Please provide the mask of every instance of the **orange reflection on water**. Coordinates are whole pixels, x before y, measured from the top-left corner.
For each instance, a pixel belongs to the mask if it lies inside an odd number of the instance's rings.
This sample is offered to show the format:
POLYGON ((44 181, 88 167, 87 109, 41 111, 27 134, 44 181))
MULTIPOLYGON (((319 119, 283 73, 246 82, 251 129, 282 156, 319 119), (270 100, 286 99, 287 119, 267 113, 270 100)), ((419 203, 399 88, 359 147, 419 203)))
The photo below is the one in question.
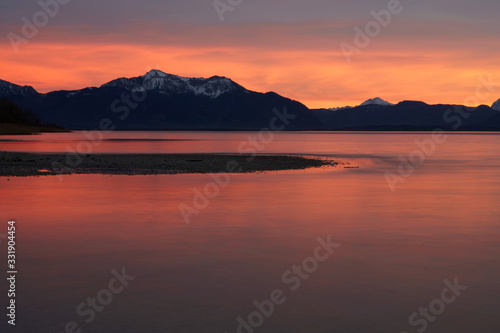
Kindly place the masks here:
MULTIPOLYGON (((392 193, 386 182, 384 172, 397 172, 397 156, 410 153, 414 137, 406 135, 367 136, 365 147, 358 136, 341 135, 317 145, 318 135, 312 135, 314 140, 297 145, 294 135, 287 134, 270 149, 299 152, 313 146, 309 153, 331 154, 337 144, 341 156, 355 144, 364 158, 341 157, 361 166, 359 170, 340 167, 256 174, 229 175, 230 183, 186 224, 179 210, 179 204, 193 205, 196 188, 202 192, 206 184, 213 182, 212 175, 119 176, 85 175, 56 177, 0 178, 1 220, 16 219, 19 226, 19 254, 24 274, 19 283, 21 304, 31 304, 20 308, 31 324, 58 330, 66 318, 50 321, 52 313, 67 313, 70 319, 78 302, 105 287, 111 269, 126 266, 129 273, 138 277, 92 329, 103 333, 110 327, 140 331, 145 324, 150 332, 167 327, 191 327, 195 330, 209 325, 221 332, 235 330, 235 318, 251 312, 253 300, 263 300, 274 288, 289 289, 281 280, 283 272, 312 254, 318 237, 330 237, 343 245, 294 293, 286 292, 289 300, 261 330, 266 333, 278 330, 324 332, 333 327, 346 327, 351 330, 382 332, 409 329, 407 316, 440 295, 443 280, 457 278, 470 287, 460 300, 449 307, 437 325, 447 331, 487 331, 497 329, 496 313, 500 224, 499 194, 500 164, 493 149, 486 151, 485 146, 494 146, 496 136, 455 136, 392 193), (466 321, 445 319, 467 317, 466 321), (374 149, 377 156, 367 157, 374 149)), ((235 140, 214 146, 218 149, 237 145, 235 140)), ((236 134, 238 139, 249 134, 236 134)))

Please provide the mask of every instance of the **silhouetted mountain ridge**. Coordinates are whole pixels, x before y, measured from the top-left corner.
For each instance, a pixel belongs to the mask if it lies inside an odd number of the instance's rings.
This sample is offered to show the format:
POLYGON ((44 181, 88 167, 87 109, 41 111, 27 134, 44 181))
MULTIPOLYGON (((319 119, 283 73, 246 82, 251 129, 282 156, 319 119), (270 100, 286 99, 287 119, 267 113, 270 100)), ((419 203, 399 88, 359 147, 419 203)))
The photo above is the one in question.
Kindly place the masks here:
POLYGON ((225 93, 238 90, 246 90, 241 86, 228 78, 217 76, 213 76, 207 79, 203 78, 187 78, 165 73, 158 70, 152 70, 142 76, 128 79, 124 78, 117 79, 100 86, 103 87, 119 87, 131 90, 137 90, 144 89, 148 91, 156 91, 160 93, 173 95, 178 94, 192 93, 198 96, 207 96, 212 98, 216 98, 225 93))
MULTIPOLYGON (((371 99, 355 107, 310 110, 303 104, 272 92, 262 93, 251 91, 228 78, 220 76, 213 76, 209 78, 188 78, 162 72, 158 70, 152 70, 142 76, 116 79, 97 87, 91 87, 78 90, 63 90, 40 94, 31 86, 21 86, 0 80, 0 97, 8 98, 23 108, 32 110, 45 123, 57 123, 72 129, 97 129, 103 119, 111 121, 117 130, 257 130, 268 128, 272 119, 276 117, 276 110, 281 111, 286 108, 288 114, 296 116, 284 130, 432 130, 436 129, 453 130, 500 130, 500 112, 486 105, 475 108, 445 104, 431 105, 418 101, 403 101, 394 105, 378 97, 371 99)), ((492 106, 500 108, 500 99, 492 106)))
POLYGON ((287 113, 296 117, 287 125, 286 130, 323 129, 321 122, 302 104, 274 93, 259 93, 248 90, 228 78, 216 76, 207 79, 201 78, 186 78, 153 70, 142 76, 131 78, 122 78, 111 81, 99 87, 94 87, 71 91, 56 91, 45 94, 21 94, 15 89, 7 89, 7 97, 22 107, 32 109, 44 122, 56 122, 70 129, 97 129, 102 119, 110 119, 117 130, 258 130, 269 127, 272 119, 276 117, 275 109, 281 112, 286 107, 287 113))
POLYGON ((29 96, 33 96, 38 94, 38 93, 33 87, 29 86, 22 86, 18 85, 2 80, 0 80, 0 98, 14 95, 29 96))
POLYGON ((431 105, 418 101, 403 101, 393 106, 388 106, 372 104, 333 111, 323 109, 311 110, 323 123, 329 130, 374 130, 379 131, 383 130, 422 131, 430 131, 438 129, 449 131, 461 131, 476 130, 480 131, 493 130, 500 130, 499 112, 486 105, 482 105, 476 108, 457 105, 449 105, 445 104, 431 105))

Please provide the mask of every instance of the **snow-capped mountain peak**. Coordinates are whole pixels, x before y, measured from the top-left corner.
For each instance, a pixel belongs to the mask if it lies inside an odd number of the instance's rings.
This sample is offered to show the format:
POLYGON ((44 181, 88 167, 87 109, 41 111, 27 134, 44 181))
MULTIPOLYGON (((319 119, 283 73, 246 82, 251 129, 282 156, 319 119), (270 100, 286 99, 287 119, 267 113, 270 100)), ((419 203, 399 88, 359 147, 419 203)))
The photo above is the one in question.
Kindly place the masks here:
POLYGON ((239 85, 228 78, 216 76, 209 78, 189 78, 165 73, 159 70, 153 69, 144 75, 133 78, 122 78, 106 83, 101 87, 122 87, 133 91, 137 90, 156 91, 163 94, 180 94, 189 93, 216 98, 227 92, 245 88, 239 85))
MULTIPOLYGON (((371 105, 390 106, 394 106, 394 104, 388 102, 378 97, 375 98, 371 99, 370 99, 357 106, 355 107, 365 106, 371 105)), ((341 107, 331 108, 328 110, 332 111, 338 111, 350 109, 354 108, 356 108, 352 106, 343 106, 345 107, 341 107)))
POLYGON ((372 99, 370 99, 362 103, 360 106, 373 105, 389 106, 393 106, 394 104, 388 102, 378 97, 372 99))
POLYGON ((159 70, 153 69, 147 73, 143 76, 147 79, 158 77, 166 77, 167 75, 167 74, 159 70))
POLYGON ((492 109, 497 110, 495 111, 500 111, 500 99, 498 100, 492 104, 492 109))
POLYGON ((29 86, 22 86, 11 83, 7 81, 1 80, 0 81, 0 97, 4 97, 16 95, 28 96, 32 95, 37 94, 37 92, 33 87, 29 86))

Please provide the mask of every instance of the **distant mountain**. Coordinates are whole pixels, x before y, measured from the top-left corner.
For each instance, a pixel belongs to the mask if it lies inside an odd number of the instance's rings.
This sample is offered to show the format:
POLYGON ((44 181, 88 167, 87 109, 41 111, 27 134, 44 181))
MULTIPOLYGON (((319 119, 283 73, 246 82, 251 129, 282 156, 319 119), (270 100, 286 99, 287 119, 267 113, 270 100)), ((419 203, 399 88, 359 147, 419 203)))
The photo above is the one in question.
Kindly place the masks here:
POLYGON ((214 99, 228 92, 241 91, 246 90, 242 86, 225 77, 214 76, 208 79, 202 78, 187 78, 165 73, 158 70, 152 70, 143 76, 136 77, 131 79, 123 78, 117 79, 103 85, 100 87, 118 87, 130 90, 144 89, 148 91, 154 91, 168 95, 185 94, 193 94, 197 96, 206 96, 214 99))
MULTIPOLYGON (((393 106, 394 105, 378 97, 375 97, 377 98, 367 100, 358 106, 374 105, 391 106, 393 106)), ((343 107, 331 108, 328 110, 335 111, 350 109, 355 108, 351 106, 345 106, 343 107)))
POLYGON ((24 109, 29 109, 45 123, 56 123, 71 129, 98 129, 102 121, 109 121, 117 130, 258 130, 269 128, 277 110, 281 112, 286 109, 293 119, 284 130, 344 130, 348 131, 411 130, 455 130, 500 131, 500 99, 491 107, 484 105, 475 108, 456 105, 431 105, 416 101, 404 101, 394 105, 378 97, 370 99, 355 107, 310 110, 302 104, 272 92, 262 93, 251 91, 228 78, 217 76, 206 78, 188 78, 153 70, 144 75, 131 78, 119 78, 99 86, 70 91, 63 90, 40 94, 33 87, 17 85, 0 80, 0 98, 4 96, 24 109))
POLYGON ((325 109, 310 110, 312 113, 322 121, 326 128, 334 130, 359 131, 363 130, 370 131, 393 130, 410 131, 432 131, 436 129, 469 131, 484 131, 489 130, 496 131, 500 130, 500 113, 485 105, 475 108, 456 105, 429 105, 425 103, 416 101, 404 101, 394 105, 386 105, 370 104, 342 110, 332 111, 325 109))
POLYGON ((342 110, 354 108, 351 106, 345 106, 343 107, 337 107, 328 109, 328 110, 333 111, 337 111, 342 110))
POLYGON ((394 104, 388 102, 378 97, 375 97, 377 98, 366 100, 368 101, 363 102, 360 106, 373 105, 390 106, 393 106, 394 104))
POLYGON ((492 109, 493 109, 497 111, 500 111, 500 99, 498 100, 494 103, 493 102, 492 109))
POLYGON ((34 96, 38 94, 38 93, 33 87, 29 86, 22 86, 14 84, 11 83, 6 81, 0 80, 0 98, 3 97, 16 96, 14 95, 25 96, 34 96))
POLYGON ((57 123, 69 129, 97 129, 103 119, 110 119, 115 128, 121 130, 258 130, 270 127, 271 120, 276 117, 275 110, 287 109, 287 113, 295 117, 287 126, 286 130, 324 129, 322 123, 302 104, 272 92, 266 93, 253 92, 225 77, 214 76, 210 78, 187 78, 165 73, 158 70, 153 70, 140 77, 116 79, 100 86, 71 91, 56 91, 45 94, 28 94, 11 88, 5 96, 22 107, 32 109, 44 122, 57 123))

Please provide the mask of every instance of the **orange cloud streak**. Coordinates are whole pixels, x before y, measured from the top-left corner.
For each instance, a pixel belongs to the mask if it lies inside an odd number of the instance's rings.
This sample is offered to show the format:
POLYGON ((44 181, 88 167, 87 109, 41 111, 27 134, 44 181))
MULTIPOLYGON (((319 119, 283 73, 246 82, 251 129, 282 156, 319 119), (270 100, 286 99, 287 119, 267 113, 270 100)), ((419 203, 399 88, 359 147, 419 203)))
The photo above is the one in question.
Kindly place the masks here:
MULTIPOLYGON (((471 63, 467 56, 457 57, 454 50, 434 50, 433 44, 426 48, 419 46, 402 48, 380 42, 377 48, 369 48, 354 57, 352 64, 347 64, 336 43, 322 49, 272 49, 243 46, 190 47, 186 46, 148 46, 122 42, 115 44, 93 43, 86 41, 67 43, 52 43, 34 40, 17 55, 12 52, 5 52, 0 55, 1 79, 18 84, 32 85, 41 92, 78 89, 88 86, 97 86, 116 78, 142 75, 151 68, 158 68, 166 72, 183 76, 205 77, 220 75, 228 77, 249 89, 263 92, 272 91, 302 102, 311 108, 356 105, 368 98, 378 96, 393 102, 407 99, 424 101, 428 103, 450 103, 463 104, 466 98, 475 95, 476 88, 480 83, 478 77, 492 75, 495 81, 500 82, 500 70, 494 66, 497 55, 483 55, 481 62, 471 63)), ((500 97, 500 85, 487 97, 484 90, 478 104, 490 104, 500 97)), ((9 49, 11 45, 1 45, 5 50, 9 49)))

